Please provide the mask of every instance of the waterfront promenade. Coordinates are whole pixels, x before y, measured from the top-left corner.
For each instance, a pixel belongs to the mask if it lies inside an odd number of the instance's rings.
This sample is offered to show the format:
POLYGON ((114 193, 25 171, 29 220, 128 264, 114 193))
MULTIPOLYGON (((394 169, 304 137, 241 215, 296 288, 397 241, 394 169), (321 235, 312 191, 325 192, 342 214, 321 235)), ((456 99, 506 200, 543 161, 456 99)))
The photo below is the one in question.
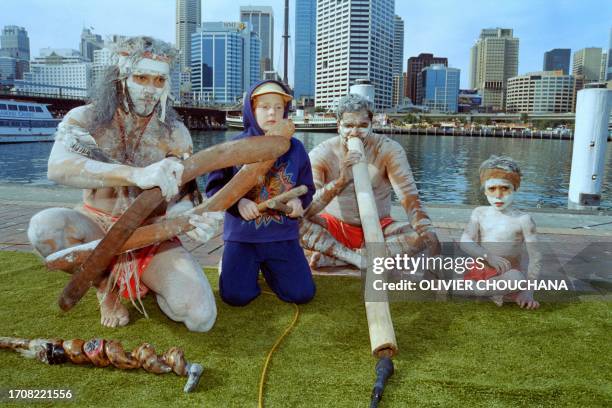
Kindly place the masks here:
MULTIPOLYGON (((584 265, 584 279, 575 280, 575 288, 608 297, 600 288, 594 287, 589 283, 591 278, 608 285, 612 284, 612 258, 608 255, 596 256, 597 270, 593 270, 593 259, 589 260, 582 251, 591 244, 608 245, 612 248, 612 216, 604 213, 546 209, 537 209, 530 212, 538 227, 539 239, 549 252, 543 262, 550 262, 550 255, 555 259, 551 261, 563 265, 569 261, 574 265, 584 265)), ((66 188, 44 188, 28 186, 0 186, 0 251, 32 252, 26 234, 28 223, 33 214, 45 208, 54 207, 72 207, 80 201, 80 191, 66 188)), ((465 225, 469 219, 473 206, 449 205, 426 205, 427 210, 437 230, 440 241, 445 243, 458 242, 465 225)), ((216 267, 222 254, 223 241, 220 233, 208 242, 203 244, 192 240, 186 236, 181 236, 184 245, 198 260, 203 267, 216 267)), ((397 219, 406 219, 401 207, 393 207, 392 216, 397 219)), ((358 275, 355 270, 350 273, 338 271, 339 275, 358 275)))

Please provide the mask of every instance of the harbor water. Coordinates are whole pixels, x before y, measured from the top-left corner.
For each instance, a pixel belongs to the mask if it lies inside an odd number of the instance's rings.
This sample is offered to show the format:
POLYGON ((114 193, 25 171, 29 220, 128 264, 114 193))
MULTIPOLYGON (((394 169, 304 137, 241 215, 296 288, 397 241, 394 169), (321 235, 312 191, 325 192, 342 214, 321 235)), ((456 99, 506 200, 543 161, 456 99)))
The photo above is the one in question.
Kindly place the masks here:
MULTIPOLYGON (((519 162, 523 173, 523 180, 515 201, 518 206, 524 208, 566 208, 571 166, 572 142, 565 140, 553 140, 467 137, 456 136, 388 135, 403 146, 413 171, 421 197, 426 203, 439 204, 488 205, 479 185, 478 166, 491 155, 509 155, 519 162)), ((0 184, 20 184, 50 188, 54 184, 46 179, 47 161, 53 143, 0 144, 0 184)), ((224 131, 192 132, 195 152, 227 140, 240 131, 229 130, 224 131)), ((612 211, 612 193, 609 186, 612 179, 612 153, 608 147, 602 195, 602 207, 612 211)), ((335 137, 335 133, 296 132, 296 137, 302 141, 308 152, 325 139, 335 137)), ((198 183, 202 184, 206 181, 201 177, 198 183)))

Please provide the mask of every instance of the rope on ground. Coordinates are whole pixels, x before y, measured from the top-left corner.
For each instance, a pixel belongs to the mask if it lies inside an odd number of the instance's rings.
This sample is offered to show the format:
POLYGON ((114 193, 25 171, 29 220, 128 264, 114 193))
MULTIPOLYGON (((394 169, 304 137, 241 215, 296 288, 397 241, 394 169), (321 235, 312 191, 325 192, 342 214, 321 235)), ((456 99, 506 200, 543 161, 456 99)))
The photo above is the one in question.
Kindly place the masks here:
MULTIPOLYGON (((298 320, 300 312, 297 304, 293 303, 294 309, 295 307, 295 312, 293 320, 290 324, 276 341, 268 353, 264 363, 260 377, 259 387, 258 402, 258 407, 263 408, 264 389, 267 371, 271 358, 273 354, 283 340, 295 326, 298 320)), ((264 289, 263 293, 269 295, 275 296, 272 292, 266 291, 264 289)))
POLYGON ((26 246, 30 245, 30 243, 14 242, 0 242, 0 245, 5 245, 22 246, 26 246))

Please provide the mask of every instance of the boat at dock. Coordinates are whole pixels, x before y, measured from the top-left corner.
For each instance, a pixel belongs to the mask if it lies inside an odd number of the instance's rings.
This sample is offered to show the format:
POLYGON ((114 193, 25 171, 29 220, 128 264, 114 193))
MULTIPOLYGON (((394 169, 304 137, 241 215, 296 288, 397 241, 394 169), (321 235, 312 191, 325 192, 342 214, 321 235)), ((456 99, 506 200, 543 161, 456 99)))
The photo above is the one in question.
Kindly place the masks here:
POLYGON ((45 104, 30 102, 25 102, 10 100, 0 100, 0 143, 40 142, 38 141, 49 142, 54 140, 54 135, 60 120, 53 117, 45 104))
MULTIPOLYGON (((305 116, 291 115, 290 118, 298 131, 323 132, 336 132, 337 128, 337 122, 335 117, 319 116, 305 116)), ((230 128, 243 129, 243 119, 241 115, 232 115, 228 113, 226 116, 226 125, 230 128)))

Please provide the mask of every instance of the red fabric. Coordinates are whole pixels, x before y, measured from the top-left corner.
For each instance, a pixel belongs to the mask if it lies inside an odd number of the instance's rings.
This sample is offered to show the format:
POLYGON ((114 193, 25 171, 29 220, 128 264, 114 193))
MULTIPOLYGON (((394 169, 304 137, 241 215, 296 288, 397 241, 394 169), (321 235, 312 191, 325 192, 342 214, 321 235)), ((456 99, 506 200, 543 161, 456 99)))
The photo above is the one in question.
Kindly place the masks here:
POLYGON ((486 266, 482 269, 478 269, 475 264, 473 267, 469 269, 467 273, 464 276, 464 280, 486 280, 491 278, 497 275, 498 273, 496 269, 490 266, 486 266))
MULTIPOLYGON (((331 235, 339 242, 351 249, 356 249, 364 247, 364 237, 363 230, 361 227, 348 224, 341 221, 327 213, 324 213, 320 216, 327 221, 327 228, 331 235)), ((383 229, 395 221, 390 217, 386 217, 380 220, 381 229, 383 229)))

